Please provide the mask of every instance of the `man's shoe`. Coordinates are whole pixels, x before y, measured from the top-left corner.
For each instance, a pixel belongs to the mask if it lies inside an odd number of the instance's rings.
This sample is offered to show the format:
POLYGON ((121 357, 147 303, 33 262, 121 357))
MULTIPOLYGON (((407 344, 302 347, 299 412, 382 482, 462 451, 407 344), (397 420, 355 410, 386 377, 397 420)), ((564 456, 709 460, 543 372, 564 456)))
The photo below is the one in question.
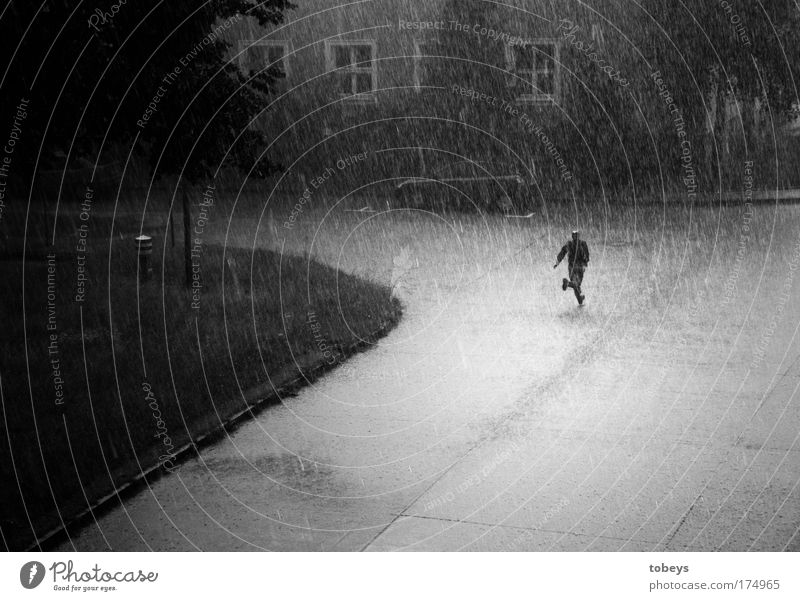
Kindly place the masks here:
POLYGON ((569 281, 565 278, 563 278, 562 281, 562 290, 565 291, 566 291, 569 285, 569 281))
POLYGON ((582 305, 584 301, 585 297, 585 295, 581 295, 578 297, 578 301, 580 305, 582 305))

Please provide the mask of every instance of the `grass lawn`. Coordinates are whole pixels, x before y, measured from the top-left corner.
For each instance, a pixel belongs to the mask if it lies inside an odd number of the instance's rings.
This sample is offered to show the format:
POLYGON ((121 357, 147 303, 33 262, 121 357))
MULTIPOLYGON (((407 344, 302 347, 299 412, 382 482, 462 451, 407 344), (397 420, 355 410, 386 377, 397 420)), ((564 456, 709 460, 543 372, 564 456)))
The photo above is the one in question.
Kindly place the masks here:
POLYGON ((137 287, 135 249, 130 239, 85 254, 85 297, 79 303, 79 254, 73 246, 56 248, 54 261, 27 262, 23 271, 21 261, 0 261, 6 292, 2 306, 3 332, 0 357, 3 426, 9 437, 0 450, 3 492, 0 498, 0 527, 5 548, 18 550, 147 469, 157 465, 169 470, 181 468, 174 455, 182 445, 213 429, 269 393, 299 378, 295 385, 312 380, 319 367, 334 366, 355 349, 354 345, 372 342, 398 321, 401 310, 388 289, 310 261, 263 250, 254 251, 205 246, 196 262, 202 288, 195 296, 184 287, 181 247, 164 249, 156 244, 151 262, 155 271, 147 284, 137 287))

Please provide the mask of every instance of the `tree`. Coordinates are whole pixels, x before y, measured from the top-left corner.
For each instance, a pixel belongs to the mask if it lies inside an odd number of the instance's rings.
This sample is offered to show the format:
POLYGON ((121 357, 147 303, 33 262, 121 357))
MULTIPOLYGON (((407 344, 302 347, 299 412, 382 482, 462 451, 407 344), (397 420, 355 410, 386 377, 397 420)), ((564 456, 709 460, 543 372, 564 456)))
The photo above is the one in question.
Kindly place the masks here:
POLYGON ((759 111, 765 108, 780 120, 798 99, 797 78, 800 61, 800 12, 793 0, 776 0, 769 2, 754 2, 747 0, 699 0, 691 3, 666 0, 643 0, 642 5, 647 22, 639 35, 638 42, 652 68, 659 71, 701 148, 706 148, 704 173, 713 180, 720 157, 715 154, 722 136, 736 136, 743 152, 752 152, 765 128, 758 120, 759 111), (742 118, 727 119, 731 113, 742 118))
MULTIPOLYGON (((700 0, 693 2, 666 0, 644 0, 632 3, 555 5, 547 19, 534 19, 523 10, 484 0, 449 0, 443 4, 442 19, 468 25, 466 31, 448 26, 439 36, 437 54, 458 59, 442 59, 436 73, 437 84, 449 90, 452 84, 512 99, 518 95, 521 83, 511 72, 501 79, 510 40, 474 34, 473 23, 492 31, 558 40, 561 69, 561 88, 557 104, 517 105, 541 125, 575 170, 578 185, 587 189, 661 186, 660 175, 690 190, 717 187, 721 165, 739 165, 745 154, 767 153, 763 138, 774 130, 764 119, 774 117, 780 125, 792 104, 797 102, 796 76, 800 58, 800 14, 793 0, 778 0, 768 3, 745 0, 700 0), (623 86, 599 67, 618 69, 626 80, 623 86), (687 165, 683 156, 687 140, 693 164, 687 165), (565 20, 576 28, 573 35, 559 24, 565 20)), ((513 141, 520 154, 532 153, 535 162, 546 167, 549 162, 537 140, 520 135, 521 128, 490 105, 446 92, 439 105, 465 122, 481 124, 505 140, 513 141)), ((479 151, 490 153, 496 150, 483 146, 479 151)))
POLYGON ((230 45, 223 37, 235 21, 248 17, 263 26, 282 22, 284 11, 292 7, 288 0, 212 0, 188 2, 153 0, 119 3, 108 9, 66 0, 51 0, 39 11, 38 4, 13 0, 0 22, 0 45, 7 60, 5 73, 0 83, 0 110, 10 131, 20 100, 25 99, 28 114, 14 160, 14 175, 19 188, 26 192, 37 168, 66 169, 79 158, 98 163, 113 145, 132 146, 134 153, 147 157, 153 176, 177 175, 191 184, 210 179, 223 163, 264 175, 276 166, 258 156, 265 142, 262 134, 248 124, 266 105, 274 83, 281 74, 275 67, 245 74, 227 57, 230 45))
MULTIPOLYGON (((45 160, 64 161, 59 151, 71 150, 70 159, 79 156, 92 158, 104 137, 107 143, 131 141, 138 133, 141 148, 162 148, 175 125, 182 124, 171 137, 185 141, 195 133, 197 122, 206 124, 224 100, 237 91, 214 119, 212 146, 205 145, 189 169, 202 171, 215 160, 208 161, 233 140, 240 129, 263 105, 264 96, 279 73, 274 69, 255 74, 243 74, 225 57, 230 45, 221 36, 226 21, 252 16, 262 25, 281 23, 284 11, 292 6, 287 0, 212 0, 189 2, 167 2, 160 0, 120 3, 115 13, 65 0, 51 0, 38 12, 38 5, 14 0, 0 23, 0 44, 7 60, 5 74, 0 83, 0 109, 8 123, 20 98, 27 97, 33 118, 26 121, 25 152, 36 158, 41 143, 45 160), (150 102, 157 96, 160 86, 168 88, 143 128, 140 122, 150 102), (176 69, 181 71, 167 84, 164 79, 176 69), (200 93, 189 106, 185 103, 200 93)), ((165 171, 179 166, 166 156, 165 171)), ((253 150, 244 142, 241 150, 253 150)), ((245 137, 249 143, 256 132, 245 137)))

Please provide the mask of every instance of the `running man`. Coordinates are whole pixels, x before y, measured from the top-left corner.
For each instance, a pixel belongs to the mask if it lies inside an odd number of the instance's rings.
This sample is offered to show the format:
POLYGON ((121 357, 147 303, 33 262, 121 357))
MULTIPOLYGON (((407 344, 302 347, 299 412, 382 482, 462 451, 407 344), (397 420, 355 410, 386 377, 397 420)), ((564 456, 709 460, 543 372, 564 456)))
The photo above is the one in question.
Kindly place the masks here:
POLYGON ((587 243, 579 238, 579 232, 576 230, 572 232, 572 239, 564 245, 557 256, 557 261, 553 268, 556 269, 566 255, 568 255, 568 271, 569 279, 564 278, 562 282, 562 288, 565 292, 569 288, 573 288, 574 292, 579 304, 582 305, 585 298, 581 291, 581 286, 584 274, 589 261, 589 251, 587 243))

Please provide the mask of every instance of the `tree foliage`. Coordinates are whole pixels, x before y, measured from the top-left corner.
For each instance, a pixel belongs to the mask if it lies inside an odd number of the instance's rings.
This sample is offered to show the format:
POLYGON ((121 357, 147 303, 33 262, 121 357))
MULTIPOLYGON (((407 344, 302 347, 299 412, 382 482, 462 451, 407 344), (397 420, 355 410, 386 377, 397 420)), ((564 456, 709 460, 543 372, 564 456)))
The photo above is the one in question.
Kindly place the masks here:
POLYGON ((635 39, 653 70, 659 71, 696 138, 700 138, 705 149, 705 170, 711 178, 724 157, 720 156, 722 137, 729 136, 739 143, 732 148, 748 154, 763 143, 763 136, 780 128, 790 107, 798 100, 797 78, 800 61, 800 13, 794 0, 772 0, 768 2, 745 0, 700 0, 694 1, 642 0, 644 22, 635 39))
MULTIPOLYGON (((227 24, 249 16, 262 25, 278 24, 291 4, 286 0, 213 0, 185 2, 146 0, 95 3, 51 0, 40 7, 38 3, 12 0, 0 20, 0 42, 7 65, 0 86, 0 114, 10 129, 19 101, 28 99, 28 115, 24 124, 16 175, 30 182, 33 167, 66 168, 81 156, 93 163, 114 144, 125 147, 137 140, 136 152, 146 152, 158 174, 178 173, 193 182, 209 176, 223 158, 231 164, 252 168, 260 146, 260 134, 247 125, 266 104, 273 81, 281 75, 275 69, 245 74, 228 57, 230 45, 221 35, 227 24)), ((256 171, 270 169, 268 164, 260 164, 256 171)))
MULTIPOLYGON (((636 178, 646 187, 663 185, 662 176, 677 182, 687 176, 679 132, 691 143, 693 168, 699 186, 712 191, 718 184, 722 164, 735 165, 744 157, 780 143, 764 139, 784 125, 787 111, 798 100, 797 78, 800 61, 800 13, 794 0, 755 2, 748 0, 641 0, 629 3, 573 2, 555 5, 539 20, 522 10, 483 0, 448 0, 443 3, 442 19, 469 25, 478 24, 498 31, 560 41, 561 93, 553 105, 519 106, 542 124, 578 173, 577 180, 589 189, 601 185, 626 189, 636 178), (625 86, 599 68, 601 64, 618 69, 627 81, 625 86), (563 19, 576 27, 572 36, 560 24, 563 19), (663 83, 663 89, 656 82, 655 73, 663 83)), ((456 58, 441 61, 437 74, 439 85, 448 89, 453 84, 511 99, 519 93, 513 74, 505 74, 504 41, 447 27, 438 37, 438 54, 456 58)), ((463 120, 486 125, 505 139, 521 142, 523 150, 537 155, 537 140, 521 137, 515 124, 498 117, 498 110, 472 99, 445 93, 441 105, 463 120)), ((730 181, 721 183, 725 188, 737 185, 730 181)), ((534 160, 546 165, 546 156, 534 160)))

